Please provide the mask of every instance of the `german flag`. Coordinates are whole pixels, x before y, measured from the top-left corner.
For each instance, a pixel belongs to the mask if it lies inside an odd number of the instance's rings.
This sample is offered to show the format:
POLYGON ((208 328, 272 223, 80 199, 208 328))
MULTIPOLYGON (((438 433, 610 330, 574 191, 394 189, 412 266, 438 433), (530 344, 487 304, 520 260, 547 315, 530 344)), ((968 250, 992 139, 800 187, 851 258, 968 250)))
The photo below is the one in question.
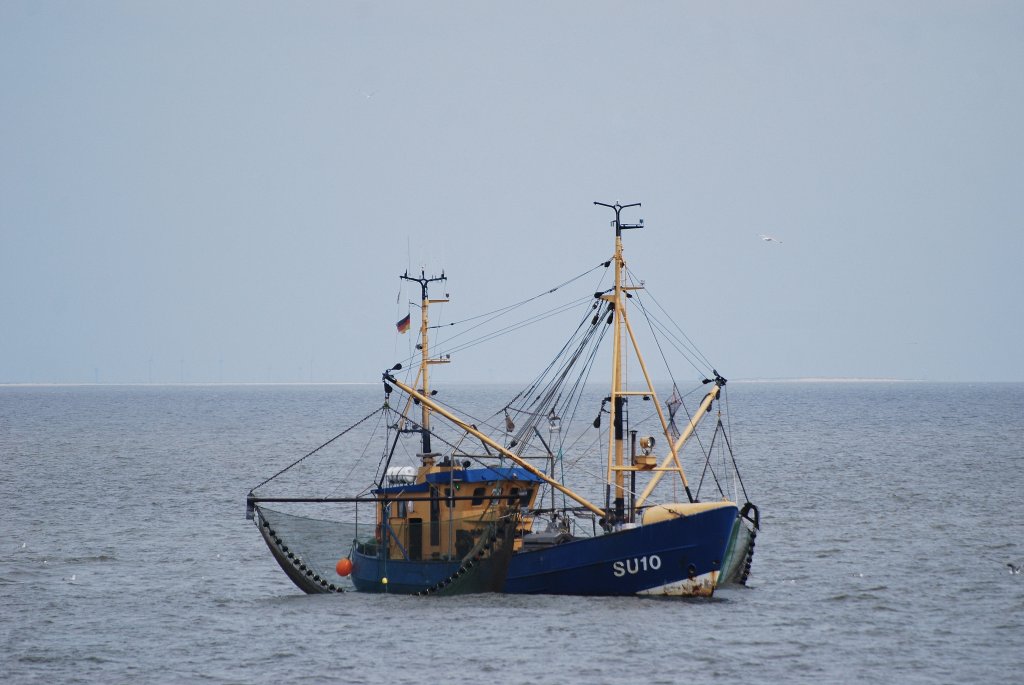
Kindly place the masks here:
POLYGON ((408 313, 405 317, 396 323, 396 327, 399 333, 405 334, 409 330, 410 326, 410 316, 408 313))

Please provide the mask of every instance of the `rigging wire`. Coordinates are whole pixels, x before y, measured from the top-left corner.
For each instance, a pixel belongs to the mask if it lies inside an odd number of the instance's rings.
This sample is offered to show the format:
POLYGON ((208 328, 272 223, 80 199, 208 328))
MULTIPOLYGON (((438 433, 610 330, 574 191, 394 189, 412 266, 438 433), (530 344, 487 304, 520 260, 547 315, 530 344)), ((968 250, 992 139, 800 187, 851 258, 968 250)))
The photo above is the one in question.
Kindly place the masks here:
POLYGON ((359 466, 366 454, 380 427, 381 423, 385 418, 387 413, 393 411, 388 406, 384 411, 380 412, 377 422, 366 441, 361 452, 355 460, 352 466, 342 479, 325 497, 330 497, 341 487, 349 481, 356 468, 359 466))
POLYGON ((601 321, 601 313, 593 317, 591 325, 583 331, 573 352, 566 358, 571 342, 576 339, 590 315, 591 308, 588 308, 584 318, 573 335, 556 357, 528 389, 520 394, 531 396, 539 392, 536 397, 521 408, 507 407, 529 416, 525 424, 515 436, 515 440, 524 440, 539 422, 539 417, 548 415, 554 408, 557 403, 557 396, 569 373, 591 341, 599 328, 605 328, 601 321), (541 386, 544 378, 548 377, 551 373, 549 380, 541 386), (537 411, 529 411, 532 407, 537 411))
MULTIPOLYGON (((683 344, 681 340, 680 342, 684 347, 688 347, 693 355, 702 361, 709 369, 713 368, 713 364, 701 353, 699 349, 658 301, 650 290, 645 287, 645 290, 649 295, 651 299, 658 308, 672 324, 686 342, 683 344)), ((627 267, 626 270, 631 278, 635 278, 633 274, 627 267)), ((672 338, 675 335, 670 332, 666 331, 672 338)))
MULTIPOLYGON (((503 315, 533 301, 553 293, 599 269, 608 267, 610 260, 601 263, 545 291, 514 304, 505 306, 486 313, 477 315, 443 325, 428 326, 428 329, 443 329, 480 319, 486 319, 445 339, 442 343, 439 339, 433 346, 451 345, 454 340, 493 321, 503 315)), ((455 347, 444 349, 445 355, 461 351, 532 324, 571 309, 582 301, 589 299, 588 297, 578 298, 505 327, 485 334, 466 342, 459 343, 455 347)), ((404 363, 412 360, 416 355, 412 353, 401 361, 404 363)))
MULTIPOLYGON (((593 369, 595 357, 607 332, 610 328, 604 321, 604 311, 599 311, 569 359, 565 360, 561 366, 556 366, 558 358, 549 367, 548 371, 556 367, 562 371, 541 386, 542 379, 548 376, 547 371, 528 388, 516 396, 532 395, 541 387, 545 390, 518 410, 528 414, 531 418, 523 428, 522 432, 534 430, 541 417, 553 414, 560 417, 560 423, 571 426, 578 412, 586 381, 593 369), (579 365, 579 360, 589 344, 589 350, 573 383, 566 394, 564 389, 569 369, 579 365), (569 416, 567 422, 565 416, 567 408, 569 416)), ((566 464, 566 442, 568 431, 560 431, 558 443, 563 484, 566 464)), ((600 430, 588 449, 568 465, 571 473, 583 457, 588 456, 603 434, 600 430)), ((583 431, 568 447, 572 451, 578 443, 585 438, 589 431, 583 431)), ((566 354, 568 345, 560 352, 560 356, 566 354)), ((590 317, 592 308, 588 308, 585 316, 590 317)), ((599 482, 605 483, 603 476, 599 482)))
MULTIPOLYGON (((640 296, 640 290, 637 290, 635 294, 638 307, 646 320, 651 331, 654 340, 657 346, 663 362, 672 382, 673 388, 677 386, 676 380, 669 364, 663 348, 660 339, 655 332, 651 317, 642 303, 640 296)), ((630 272, 627 272, 630 284, 635 283, 630 272)))
POLYGON ((733 462, 735 472, 745 499, 749 502, 749 497, 743 484, 732 443, 728 436, 732 434, 731 419, 731 410, 729 404, 729 395, 726 388, 722 388, 724 397, 725 395, 727 431, 724 436, 733 462))
MULTIPOLYGON (((451 348, 442 348, 441 354, 445 356, 462 351, 483 343, 560 314, 570 310, 583 301, 587 301, 590 297, 586 297, 565 303, 545 312, 540 313, 512 324, 504 328, 489 332, 477 338, 459 344, 451 348)), ((399 361, 404 365, 414 360, 418 356, 414 353, 399 361)), ((447 343, 463 334, 458 334, 448 339, 447 343)), ((436 347, 441 347, 441 343, 437 343, 436 347)))
MULTIPOLYGON (((445 350, 446 353, 459 352, 497 337, 504 335, 546 319, 571 310, 583 302, 588 301, 590 297, 583 297, 565 303, 545 312, 540 313, 512 324, 502 329, 485 334, 478 338, 461 343, 455 347, 445 350)), ((452 336, 451 340, 459 336, 452 336)))
POLYGON ((387 404, 375 410, 369 414, 327 441, 290 464, 251 489, 250 492, 252 492, 281 475, 306 459, 332 443, 369 419, 376 414, 385 411, 387 404))
POLYGON ((720 493, 726 494, 716 474, 714 469, 711 465, 712 453, 719 431, 719 429, 722 425, 720 420, 717 425, 708 448, 707 454, 705 456, 705 461, 701 476, 695 491, 695 498, 699 498, 700 491, 706 474, 710 469, 711 474, 720 493))
MULTIPOLYGON (((638 295, 638 307, 643 314, 651 329, 663 358, 665 359, 664 351, 658 333, 678 352, 695 371, 703 377, 708 376, 713 367, 703 359, 697 359, 706 365, 702 370, 693 359, 699 354, 685 348, 685 344, 676 337, 660 320, 653 316, 638 295)), ((670 367, 666 359, 666 366, 670 367)))
POLYGON ((746 501, 749 502, 750 500, 749 496, 744 486, 732 446, 732 445, 727 432, 723 430, 723 436, 728 447, 729 452, 733 465, 733 469, 742 492, 746 501))
MULTIPOLYGON (((481 314, 447 324, 444 326, 431 326, 428 328, 440 328, 458 325, 478 319, 494 315, 491 320, 504 313, 510 311, 542 297, 555 292, 561 288, 581 278, 602 267, 607 268, 611 261, 605 261, 572 278, 571 278, 556 286, 545 291, 514 304, 509 305, 481 314)), ((487 321, 477 325, 482 325, 487 321)))

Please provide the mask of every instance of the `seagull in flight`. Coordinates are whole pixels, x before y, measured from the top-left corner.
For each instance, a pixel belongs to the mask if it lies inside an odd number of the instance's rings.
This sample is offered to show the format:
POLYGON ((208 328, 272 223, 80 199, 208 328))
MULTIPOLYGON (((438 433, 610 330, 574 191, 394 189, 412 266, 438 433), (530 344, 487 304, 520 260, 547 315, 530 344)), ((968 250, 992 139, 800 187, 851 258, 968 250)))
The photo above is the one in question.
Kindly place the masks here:
POLYGON ((763 241, 770 242, 775 242, 782 245, 782 241, 777 239, 772 236, 764 234, 759 234, 759 236, 763 241))

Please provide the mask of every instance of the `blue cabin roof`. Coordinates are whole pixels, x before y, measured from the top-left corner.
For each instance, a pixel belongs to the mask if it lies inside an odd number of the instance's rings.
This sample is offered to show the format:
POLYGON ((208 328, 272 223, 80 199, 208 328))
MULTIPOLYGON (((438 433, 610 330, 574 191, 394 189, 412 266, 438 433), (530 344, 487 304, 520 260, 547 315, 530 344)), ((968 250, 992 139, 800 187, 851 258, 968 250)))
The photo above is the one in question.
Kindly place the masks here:
MULTIPOLYGON (((471 483, 510 480, 533 482, 541 482, 541 478, 522 468, 515 467, 507 468, 482 468, 459 470, 452 471, 451 480, 471 483)), ((439 472, 428 475, 426 479, 428 483, 444 483, 449 481, 449 474, 439 472)))
POLYGON ((430 484, 442 485, 451 481, 469 483, 508 481, 542 482, 541 478, 520 467, 510 467, 492 468, 486 467, 471 469, 457 469, 450 472, 438 472, 427 475, 425 483, 398 485, 374 490, 374 494, 398 494, 407 493, 411 494, 428 492, 430 484))

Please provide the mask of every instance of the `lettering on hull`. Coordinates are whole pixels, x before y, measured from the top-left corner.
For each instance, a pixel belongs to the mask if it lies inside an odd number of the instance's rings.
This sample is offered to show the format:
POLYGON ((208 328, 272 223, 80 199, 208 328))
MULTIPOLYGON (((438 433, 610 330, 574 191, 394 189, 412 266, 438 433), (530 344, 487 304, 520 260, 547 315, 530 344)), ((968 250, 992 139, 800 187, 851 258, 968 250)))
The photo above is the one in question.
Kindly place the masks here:
POLYGON ((627 575, 634 575, 651 570, 657 570, 661 568, 661 558, 657 555, 650 555, 625 560, 615 561, 612 565, 613 575, 618 578, 624 577, 627 575))

